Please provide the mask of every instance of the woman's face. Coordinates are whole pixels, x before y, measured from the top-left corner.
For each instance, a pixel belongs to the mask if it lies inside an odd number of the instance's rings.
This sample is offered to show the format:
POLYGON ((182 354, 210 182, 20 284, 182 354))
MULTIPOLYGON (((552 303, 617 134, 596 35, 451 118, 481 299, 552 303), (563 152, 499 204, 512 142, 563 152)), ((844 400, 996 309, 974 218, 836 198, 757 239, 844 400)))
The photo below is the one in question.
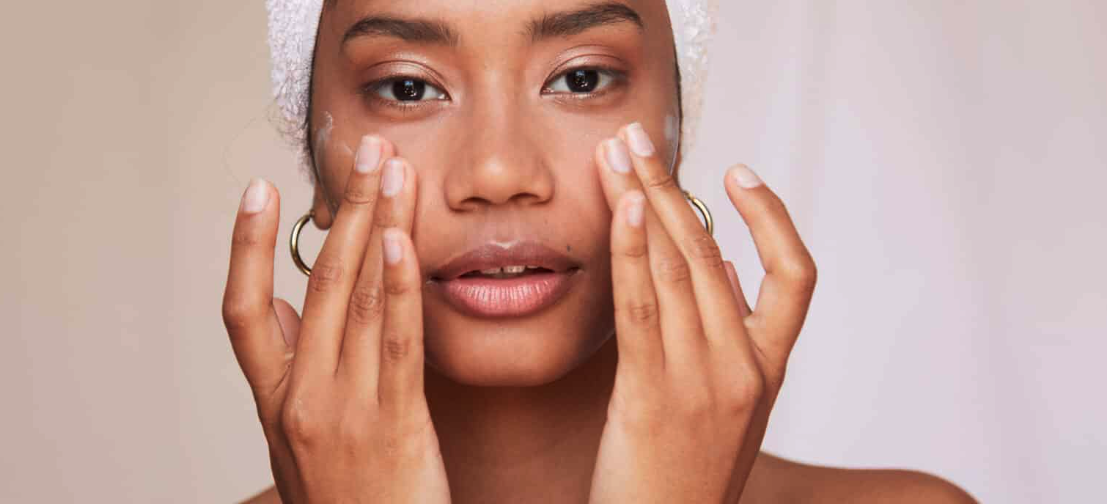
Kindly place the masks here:
POLYGON ((524 386, 553 382, 586 360, 614 333, 609 247, 610 210, 600 187, 594 155, 598 144, 629 122, 640 121, 666 157, 676 157, 678 104, 672 33, 663 0, 425 0, 402 2, 379 0, 328 1, 321 22, 314 63, 311 133, 318 176, 315 211, 322 226, 330 225, 326 201, 339 202, 361 136, 374 133, 388 139, 417 172, 418 197, 412 235, 427 284, 424 290, 425 347, 428 364, 457 382, 479 385, 524 386), (538 265, 513 278, 458 269, 538 265))

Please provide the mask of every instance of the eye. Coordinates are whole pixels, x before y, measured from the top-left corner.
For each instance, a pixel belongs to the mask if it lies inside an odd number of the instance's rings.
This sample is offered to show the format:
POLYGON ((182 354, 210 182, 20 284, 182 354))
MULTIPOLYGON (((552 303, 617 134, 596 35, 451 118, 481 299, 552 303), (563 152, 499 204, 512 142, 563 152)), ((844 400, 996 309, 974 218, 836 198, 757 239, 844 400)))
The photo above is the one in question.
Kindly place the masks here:
POLYGON ((421 79, 405 77, 385 79, 374 85, 374 92, 381 98, 389 101, 406 102, 413 102, 448 99, 445 92, 421 79))
POLYGON ((592 68, 579 68, 569 70, 559 75, 547 83, 544 92, 551 93, 562 93, 581 94, 594 93, 603 90, 615 82, 617 75, 613 72, 607 70, 592 68))

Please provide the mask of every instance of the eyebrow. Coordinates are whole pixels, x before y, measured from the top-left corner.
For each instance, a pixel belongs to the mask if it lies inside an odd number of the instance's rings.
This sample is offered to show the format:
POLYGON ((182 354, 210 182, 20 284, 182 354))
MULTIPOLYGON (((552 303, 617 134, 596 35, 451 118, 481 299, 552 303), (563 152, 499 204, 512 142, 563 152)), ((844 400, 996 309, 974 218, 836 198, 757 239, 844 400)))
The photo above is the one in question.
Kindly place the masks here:
POLYGON ((634 10, 625 4, 613 1, 599 3, 577 10, 548 14, 532 22, 529 27, 528 32, 533 41, 545 39, 571 36, 576 35, 597 27, 622 23, 633 23, 640 31, 644 29, 644 25, 639 14, 634 10))
MULTIPOLYGON (((622 23, 632 23, 640 30, 644 29, 644 25, 639 14, 627 5, 614 1, 608 1, 595 4, 576 10, 547 14, 531 22, 526 33, 535 41, 552 38, 573 36, 597 27, 622 23)), ((395 17, 371 15, 357 21, 346 31, 342 43, 343 47, 352 40, 363 37, 390 37, 413 43, 457 46, 459 38, 456 31, 448 24, 442 21, 426 19, 404 19, 395 17)))
POLYGON ((447 24, 440 21, 424 19, 405 19, 383 16, 368 16, 354 23, 345 33, 342 44, 343 46, 354 39, 362 37, 390 37, 413 43, 417 43, 441 45, 458 45, 458 37, 455 31, 447 24))

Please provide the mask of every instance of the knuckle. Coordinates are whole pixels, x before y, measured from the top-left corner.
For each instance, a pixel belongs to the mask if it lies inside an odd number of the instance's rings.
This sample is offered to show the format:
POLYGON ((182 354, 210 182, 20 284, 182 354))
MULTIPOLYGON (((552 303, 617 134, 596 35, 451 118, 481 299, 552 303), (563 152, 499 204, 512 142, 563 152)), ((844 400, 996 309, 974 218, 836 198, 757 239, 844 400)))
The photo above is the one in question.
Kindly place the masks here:
POLYGON ((714 268, 723 268, 723 260, 721 251, 716 241, 709 234, 703 233, 689 239, 687 248, 692 258, 707 266, 714 268))
POLYGON ((667 191, 671 189, 676 189, 677 185, 675 179, 670 174, 661 172, 649 175, 643 182, 643 186, 650 191, 667 191))
POLYGON ((281 426, 287 440, 294 446, 303 447, 311 446, 319 440, 319 436, 323 429, 316 417, 301 400, 292 400, 281 413, 281 426))
POLYGON ((376 320, 380 315, 384 306, 384 300, 382 291, 379 285, 374 285, 370 284, 357 287, 352 294, 350 300, 350 315, 352 320, 358 323, 363 324, 376 320))
POLYGON ((637 326, 651 327, 657 325, 659 318, 659 309, 656 303, 650 302, 636 302, 628 304, 623 308, 628 320, 637 326))
POLYGON ((347 186, 343 196, 344 202, 354 207, 358 207, 369 206, 375 202, 377 192, 367 187, 367 184, 352 183, 347 186))
POLYGON ((264 242, 264 235, 262 231, 253 226, 243 226, 234 231, 232 235, 232 248, 253 248, 260 247, 264 242))
POLYGON ((766 382, 763 376, 759 373, 747 371, 740 371, 726 389, 725 402, 729 413, 747 413, 755 409, 765 395, 766 382))
POLYGON ((308 286, 309 291, 322 293, 332 291, 345 275, 342 266, 332 259, 319 259, 313 268, 309 279, 308 286))
POLYGON ((252 324, 264 313, 264 309, 242 298, 229 297, 224 299, 222 306, 222 317, 226 328, 230 330, 241 329, 245 328, 252 324))
POLYGON ((406 282, 394 279, 391 281, 385 283, 384 290, 386 295, 394 297, 403 296, 416 290, 406 282))
POLYGON ((413 338, 408 338, 402 333, 390 329, 383 334, 381 345, 382 358, 391 363, 399 363, 405 361, 417 350, 416 347, 417 342, 413 338))
POLYGON ((817 281, 817 270, 815 265, 811 258, 805 254, 804 257, 783 261, 780 268, 780 272, 783 278, 790 283, 796 285, 803 291, 809 292, 813 290, 817 281))
POLYGON ((688 281, 690 278, 690 269, 683 257, 675 256, 667 256, 661 258, 656 265, 655 274, 659 280, 670 283, 679 283, 688 281))
POLYGON ((621 259, 619 258, 637 260, 648 256, 648 245, 646 241, 621 245, 615 253, 616 259, 621 259))

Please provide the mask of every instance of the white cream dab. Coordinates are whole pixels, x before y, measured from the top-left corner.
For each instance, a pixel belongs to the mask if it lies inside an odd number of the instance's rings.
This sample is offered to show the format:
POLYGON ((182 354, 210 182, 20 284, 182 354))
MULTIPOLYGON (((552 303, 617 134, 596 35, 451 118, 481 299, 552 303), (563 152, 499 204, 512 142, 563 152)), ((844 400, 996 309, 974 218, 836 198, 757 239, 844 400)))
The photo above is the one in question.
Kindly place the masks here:
POLYGON ((680 126, 679 120, 674 114, 667 114, 665 118, 664 133, 664 137, 668 144, 670 153, 669 170, 670 174, 674 171, 675 166, 680 134, 679 130, 680 126))
POLYGON ((324 118, 323 125, 317 129, 313 146, 314 161, 317 177, 322 171, 322 166, 323 154, 329 142, 334 126, 333 116, 328 112, 324 112, 324 118))

